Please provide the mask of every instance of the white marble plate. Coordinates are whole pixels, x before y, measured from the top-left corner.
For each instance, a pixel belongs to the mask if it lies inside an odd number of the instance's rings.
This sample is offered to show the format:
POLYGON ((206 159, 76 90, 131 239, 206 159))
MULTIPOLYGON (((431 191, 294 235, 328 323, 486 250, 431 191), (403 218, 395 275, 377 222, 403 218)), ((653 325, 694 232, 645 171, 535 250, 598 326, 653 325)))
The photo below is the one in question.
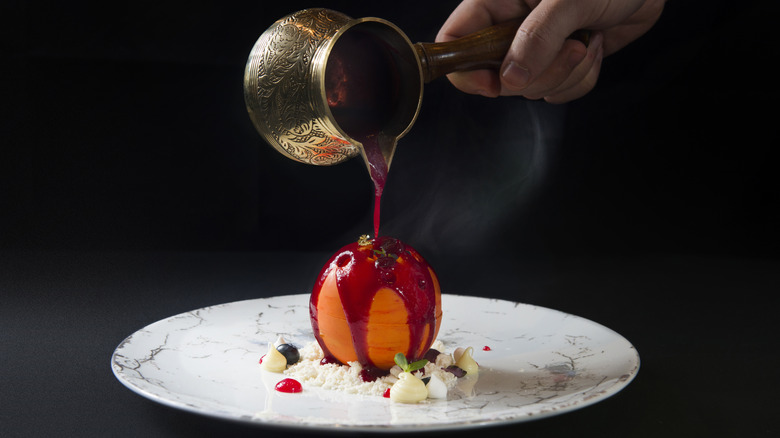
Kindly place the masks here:
POLYGON ((302 393, 288 394, 274 391, 274 384, 284 376, 261 370, 258 361, 278 335, 295 344, 304 345, 313 340, 308 311, 308 295, 291 295, 229 303, 180 314, 147 326, 125 339, 116 349, 111 359, 114 375, 129 389, 156 402, 187 411, 241 422, 316 430, 403 431, 435 430, 526 421, 578 409, 605 399, 625 387, 635 376, 639 367, 638 353, 626 339, 606 327, 585 319, 550 309, 500 300, 444 294, 443 300, 444 317, 439 336, 449 351, 459 346, 472 346, 481 371, 470 391, 453 391, 447 400, 429 401, 416 405, 399 404, 378 396, 365 396, 306 387, 302 393))

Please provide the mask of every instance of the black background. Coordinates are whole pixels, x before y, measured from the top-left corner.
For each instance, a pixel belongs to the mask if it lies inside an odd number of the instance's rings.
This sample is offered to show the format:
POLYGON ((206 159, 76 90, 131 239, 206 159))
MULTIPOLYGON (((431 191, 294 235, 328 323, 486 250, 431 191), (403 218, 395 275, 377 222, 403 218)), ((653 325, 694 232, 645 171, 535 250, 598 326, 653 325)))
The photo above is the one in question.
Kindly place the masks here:
MULTIPOLYGON (((436 267, 446 292, 511 299, 555 308, 590 318, 618 331, 635 344, 644 362, 635 383, 613 398, 577 413, 491 431, 538 436, 569 435, 583 430, 610 436, 770 436, 779 430, 769 419, 772 389, 777 387, 773 308, 780 285, 778 255, 777 113, 775 7, 766 2, 670 1, 659 23, 639 41, 605 60, 597 89, 584 98, 562 107, 512 98, 494 100, 461 94, 442 79, 427 86, 419 121, 399 145, 383 204, 383 229, 417 247, 436 267), (545 141, 530 148, 529 117, 540 122, 545 141)), ((11 436, 58 434, 129 436, 256 434, 269 432, 172 411, 130 393, 111 376, 110 352, 126 335, 161 318, 208 305, 255 297, 307 292, 325 256, 371 228, 372 186, 359 159, 326 169, 292 162, 262 142, 245 112, 242 87, 245 59, 258 36, 277 18, 305 7, 326 6, 355 17, 378 16, 397 24, 414 41, 430 41, 457 2, 260 2, 181 3, 141 1, 121 4, 31 1, 0 5, 2 64, 0 136, 0 268, 3 390, 2 423, 11 436)))

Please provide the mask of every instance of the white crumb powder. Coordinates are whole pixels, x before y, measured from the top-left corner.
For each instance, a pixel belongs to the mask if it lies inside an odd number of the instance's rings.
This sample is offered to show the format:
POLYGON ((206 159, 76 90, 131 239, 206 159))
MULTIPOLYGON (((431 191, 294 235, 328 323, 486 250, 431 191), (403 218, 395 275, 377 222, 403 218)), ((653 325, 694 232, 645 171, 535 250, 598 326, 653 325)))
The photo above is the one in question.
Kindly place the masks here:
MULTIPOLYGON (((361 377, 362 366, 357 362, 351 362, 347 365, 329 364, 321 365, 320 361, 325 357, 317 342, 311 342, 299 350, 300 356, 300 361, 284 370, 285 375, 296 379, 305 385, 320 387, 324 389, 341 391, 352 394, 371 395, 382 396, 389 387, 396 381, 399 369, 396 365, 389 375, 377 379, 371 382, 365 382, 361 377)), ((435 363, 428 363, 422 370, 414 373, 421 377, 435 375, 443 381, 449 390, 457 384, 457 377, 441 368, 453 364, 452 357, 446 354, 440 354, 435 363)), ((436 341, 432 347, 440 352, 444 349, 440 341, 436 341)))
POLYGON ((391 386, 393 382, 388 382, 386 377, 380 378, 372 382, 366 382, 359 376, 363 366, 356 362, 352 362, 347 366, 335 364, 320 365, 320 361, 325 357, 317 342, 312 342, 299 350, 300 360, 295 364, 288 367, 283 373, 298 380, 303 384, 320 387, 324 389, 335 390, 356 394, 371 395, 383 395, 386 389, 391 386))
POLYGON ((448 390, 453 388, 457 383, 457 377, 453 373, 446 371, 439 366, 435 363, 429 363, 424 367, 424 376, 430 376, 435 375, 446 385, 448 390))

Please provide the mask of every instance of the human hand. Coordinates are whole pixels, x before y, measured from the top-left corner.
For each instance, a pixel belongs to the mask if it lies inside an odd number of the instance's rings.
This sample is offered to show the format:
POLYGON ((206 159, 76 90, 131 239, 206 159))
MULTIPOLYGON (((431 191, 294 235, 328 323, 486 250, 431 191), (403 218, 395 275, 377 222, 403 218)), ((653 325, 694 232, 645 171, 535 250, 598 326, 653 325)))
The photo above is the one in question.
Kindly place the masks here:
POLYGON ((450 41, 492 25, 527 15, 516 35, 499 71, 481 70, 448 74, 448 78, 458 89, 471 94, 479 94, 490 97, 518 95, 531 99, 543 99, 552 103, 562 103, 582 97, 593 89, 598 79, 603 58, 617 51, 647 32, 655 23, 662 12, 665 0, 623 0, 618 2, 609 0, 464 0, 447 19, 436 38, 437 42, 450 41), (592 32, 588 46, 579 41, 566 38, 578 29, 588 29, 592 32))

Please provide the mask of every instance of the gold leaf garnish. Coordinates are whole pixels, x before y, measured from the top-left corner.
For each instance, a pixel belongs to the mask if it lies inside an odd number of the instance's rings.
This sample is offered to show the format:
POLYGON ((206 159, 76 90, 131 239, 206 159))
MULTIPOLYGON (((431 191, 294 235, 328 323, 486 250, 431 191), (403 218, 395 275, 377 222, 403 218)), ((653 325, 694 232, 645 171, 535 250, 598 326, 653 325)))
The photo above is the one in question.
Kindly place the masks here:
POLYGON ((359 237, 358 241, 358 245, 362 247, 363 246, 367 246, 371 245, 371 239, 369 235, 365 234, 359 237))

